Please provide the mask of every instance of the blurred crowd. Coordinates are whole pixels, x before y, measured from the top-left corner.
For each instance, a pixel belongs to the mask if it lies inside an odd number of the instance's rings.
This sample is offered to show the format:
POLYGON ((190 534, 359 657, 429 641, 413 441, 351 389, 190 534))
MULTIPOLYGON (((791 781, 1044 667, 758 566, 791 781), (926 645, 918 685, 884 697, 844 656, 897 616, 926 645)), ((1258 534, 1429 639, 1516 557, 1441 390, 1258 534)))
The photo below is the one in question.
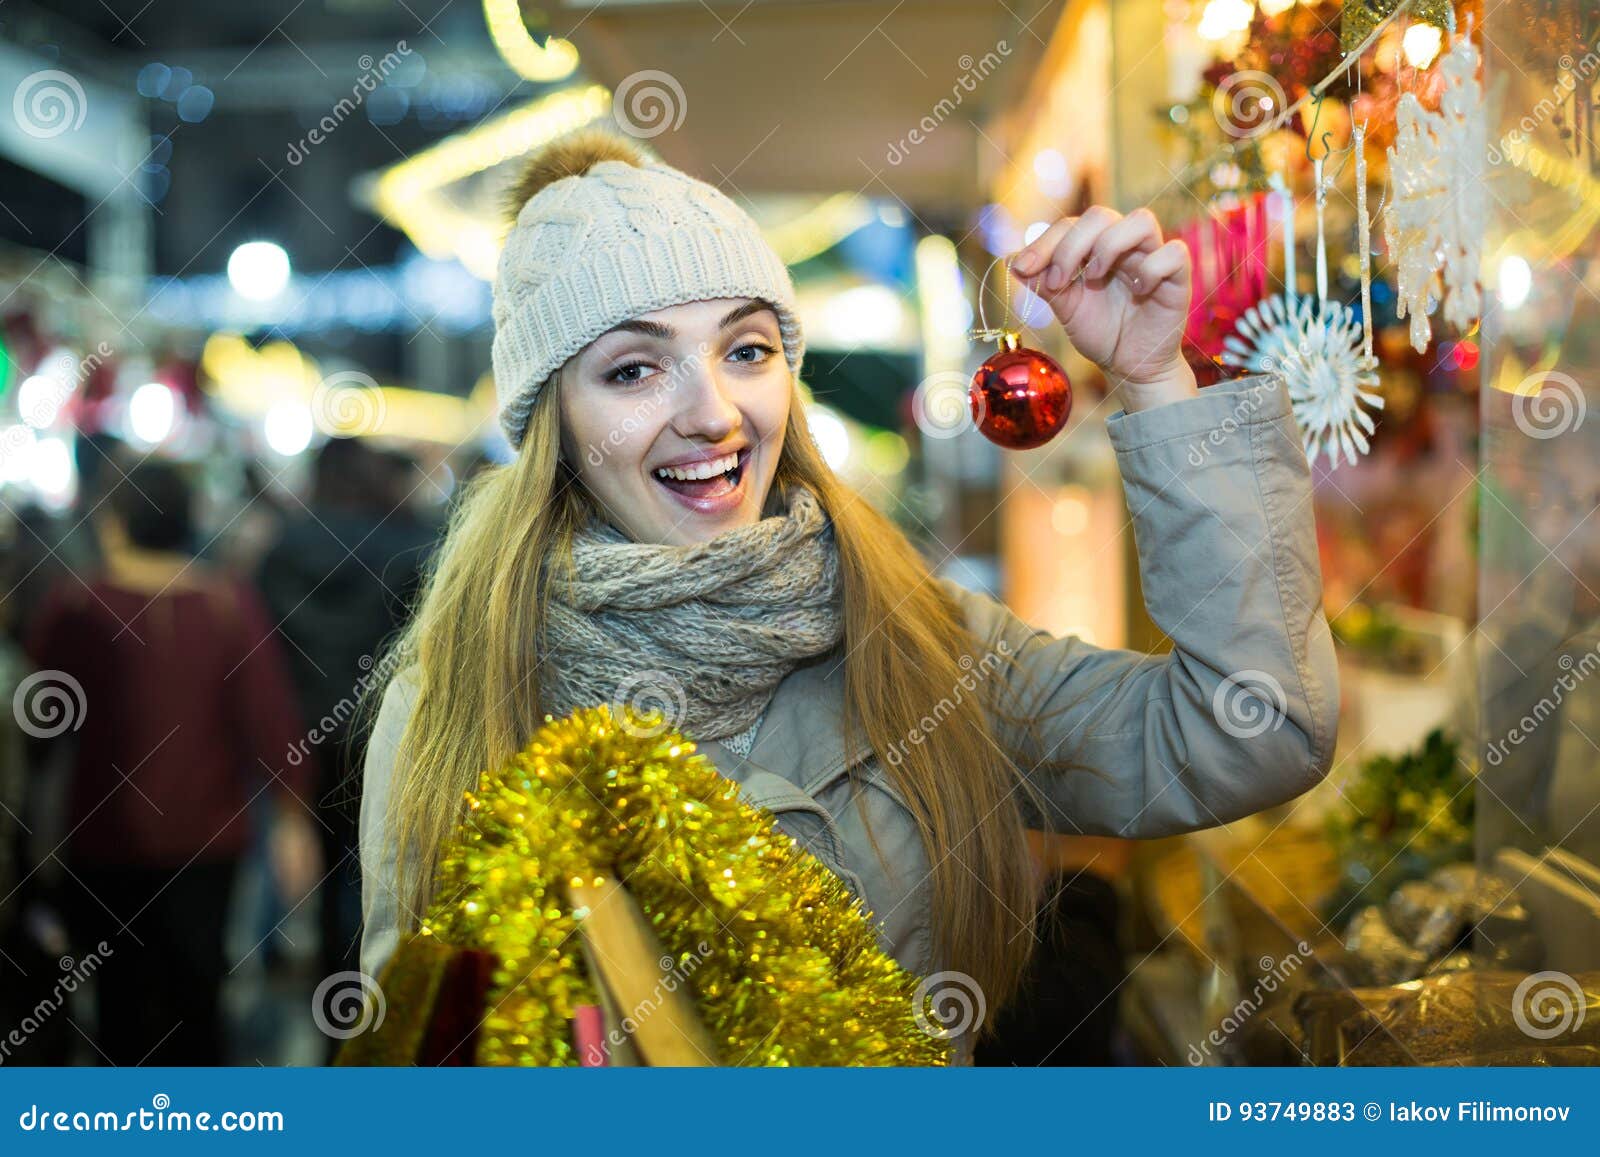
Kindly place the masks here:
POLYGON ((324 979, 357 970, 361 916, 357 849, 363 692, 380 684, 385 648, 403 622, 443 516, 437 485, 409 456, 356 439, 333 439, 317 450, 304 483, 293 488, 249 463, 221 482, 204 468, 142 457, 111 438, 78 441, 79 496, 69 511, 0 509, 0 691, 13 706, 0 723, 0 1025, 11 1027, 0 1064, 321 1064, 339 1040, 313 1031, 306 1009, 324 979))
MULTIPOLYGON (((416 597, 453 493, 409 456, 352 438, 325 442, 295 486, 247 461, 189 466, 143 456, 108 436, 78 440, 79 498, 67 512, 0 506, 0 692, 13 708, 0 716, 0 1064, 218 1065, 327 1064, 341 1041, 338 1003, 370 985, 359 974, 361 917, 358 828, 364 728, 393 661, 388 649, 416 597)), ((1128 868, 1124 841, 1058 840, 1034 848, 1045 904, 1034 964, 1021 1000, 1002 1014, 976 1057, 984 1065, 1111 1064, 1124 966, 1118 944, 1122 914, 1115 883, 1128 868)), ((463 483, 486 463, 476 458, 460 474, 463 483)))

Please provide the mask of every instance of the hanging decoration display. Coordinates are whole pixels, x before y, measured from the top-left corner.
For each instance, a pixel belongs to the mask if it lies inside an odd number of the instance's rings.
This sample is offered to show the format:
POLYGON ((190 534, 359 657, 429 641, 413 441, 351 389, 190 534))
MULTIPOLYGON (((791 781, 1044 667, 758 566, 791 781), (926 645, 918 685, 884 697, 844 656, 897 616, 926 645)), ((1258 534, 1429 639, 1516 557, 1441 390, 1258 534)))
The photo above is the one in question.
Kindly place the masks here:
POLYGON ((1433 334, 1428 315, 1442 297, 1444 319, 1461 330, 1468 329, 1481 312, 1480 270, 1482 243, 1488 223, 1487 162, 1487 116, 1478 73, 1480 56, 1469 35, 1457 39, 1438 66, 1446 84, 1437 113, 1429 111, 1409 92, 1399 100, 1396 142, 1388 151, 1391 186, 1384 213, 1385 238, 1397 269, 1398 317, 1410 317, 1410 343, 1420 353, 1426 350, 1433 334))
MULTIPOLYGON (((1376 423, 1367 409, 1382 409, 1384 399, 1376 392, 1379 380, 1365 320, 1358 322, 1353 311, 1341 302, 1329 300, 1325 217, 1326 193, 1330 180, 1325 174, 1325 156, 1313 157, 1316 216, 1316 296, 1297 299, 1292 285, 1248 310, 1226 341, 1221 361, 1250 371, 1276 374, 1285 386, 1311 462, 1324 452, 1331 468, 1338 466, 1341 452, 1350 465, 1369 450, 1376 423)), ((1285 247, 1293 245, 1292 225, 1285 232, 1285 247)), ((1364 197, 1359 199, 1357 215, 1364 215, 1364 197)), ((1370 319, 1370 301, 1364 302, 1365 317, 1370 319)), ((1293 205, 1285 213, 1285 221, 1292 220, 1293 205)), ((1286 255, 1286 269, 1293 270, 1293 261, 1286 255)))
POLYGON ((1008 326, 1010 310, 1010 262, 1008 258, 991 263, 983 278, 1004 261, 1004 305, 999 328, 989 328, 984 311, 984 285, 978 287, 980 325, 971 335, 974 339, 997 341, 1000 349, 978 368, 969 387, 969 402, 974 423, 982 434, 997 445, 1017 451, 1043 446, 1065 427, 1072 408, 1072 387, 1063 369, 1047 355, 1022 345, 1019 332, 1008 326))
POLYGON ((1375 360, 1361 353, 1362 329, 1352 310, 1342 303, 1305 297, 1292 301, 1278 293, 1248 311, 1221 355, 1223 362, 1254 372, 1276 373, 1285 384, 1295 418, 1302 432, 1309 462, 1325 452, 1330 466, 1338 466, 1341 451, 1352 466, 1371 447, 1367 437, 1375 432, 1375 422, 1367 409, 1382 409, 1383 397, 1375 392, 1379 383, 1375 360))
MULTIPOLYGON (((950 1062, 952 1043, 924 1027, 931 1013, 919 1004, 919 980, 880 950, 870 918, 838 877, 777 827, 771 813, 751 807, 689 740, 661 725, 660 716, 617 715, 602 705, 547 723, 508 767, 484 773, 466 798, 467 816, 442 854, 431 906, 418 932, 404 941, 379 978, 388 1006, 373 1028, 345 1041, 340 1064, 447 1063, 489 1065, 594 1065, 631 1052, 650 1021, 678 1014, 662 1010, 662 988, 689 994, 682 1005, 707 1056, 692 1063, 739 1065, 938 1065, 950 1062), (634 941, 654 941, 620 977, 615 970, 619 942, 597 938, 603 908, 615 917, 619 907, 639 913, 634 941), (602 1008, 617 1012, 611 1041, 597 1039, 602 1008), (650 996, 643 1014, 628 998, 629 990, 650 996)), ((645 1057, 644 1063, 688 1063, 645 1057)))
MULTIPOLYGON (((1345 0, 1340 27, 1341 49, 1348 54, 1364 43, 1374 30, 1391 17, 1405 0, 1345 0)), ((1454 31, 1454 0, 1409 0, 1405 7, 1408 14, 1449 34, 1454 31)))

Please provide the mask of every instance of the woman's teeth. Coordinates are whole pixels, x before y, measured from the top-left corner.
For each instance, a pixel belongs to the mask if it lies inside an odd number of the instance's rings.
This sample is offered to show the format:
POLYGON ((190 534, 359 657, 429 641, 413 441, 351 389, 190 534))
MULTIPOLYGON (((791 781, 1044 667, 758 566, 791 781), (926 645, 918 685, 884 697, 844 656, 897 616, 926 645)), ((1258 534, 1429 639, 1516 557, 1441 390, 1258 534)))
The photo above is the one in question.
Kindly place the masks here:
POLYGON ((709 479, 730 472, 738 465, 739 457, 736 452, 722 458, 685 467, 662 467, 655 470, 656 475, 664 480, 693 481, 709 479))

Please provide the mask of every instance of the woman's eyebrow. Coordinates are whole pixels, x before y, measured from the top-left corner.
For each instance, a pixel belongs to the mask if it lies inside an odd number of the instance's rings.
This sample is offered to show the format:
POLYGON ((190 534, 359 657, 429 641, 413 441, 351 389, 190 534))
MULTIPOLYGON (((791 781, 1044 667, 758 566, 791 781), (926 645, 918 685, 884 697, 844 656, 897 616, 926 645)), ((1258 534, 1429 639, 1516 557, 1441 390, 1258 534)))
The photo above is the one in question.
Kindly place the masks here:
POLYGON ((677 336, 677 331, 672 327, 660 322, 638 319, 621 322, 606 333, 633 332, 663 340, 671 340, 677 336))
POLYGON ((719 324, 719 328, 726 328, 747 317, 757 313, 766 312, 773 312, 771 306, 765 302, 758 299, 749 301, 735 308, 722 318, 719 324))
MULTIPOLYGON (((675 328, 660 322, 642 319, 630 319, 614 326, 606 333, 632 332, 663 340, 672 340, 678 336, 675 328)), ((720 320, 718 329, 726 328, 745 318, 757 313, 772 312, 771 306, 760 300, 751 300, 733 309, 720 320)))

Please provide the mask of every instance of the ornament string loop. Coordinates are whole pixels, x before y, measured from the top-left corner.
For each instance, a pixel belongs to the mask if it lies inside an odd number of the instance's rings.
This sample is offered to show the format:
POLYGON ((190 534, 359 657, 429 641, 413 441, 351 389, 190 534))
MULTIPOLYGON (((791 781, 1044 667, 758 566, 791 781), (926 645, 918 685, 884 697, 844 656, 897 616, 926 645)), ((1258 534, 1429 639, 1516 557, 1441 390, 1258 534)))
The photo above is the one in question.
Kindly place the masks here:
POLYGON ((989 264, 980 280, 977 290, 977 299, 979 318, 979 327, 969 332, 969 337, 974 340, 1000 341, 1008 334, 1015 334, 1015 330, 1008 327, 1007 323, 1010 316, 1011 272, 1012 256, 1000 256, 989 264), (987 321, 985 306, 985 287, 996 266, 1004 264, 1002 300, 1002 314, 999 328, 990 327, 987 321))

